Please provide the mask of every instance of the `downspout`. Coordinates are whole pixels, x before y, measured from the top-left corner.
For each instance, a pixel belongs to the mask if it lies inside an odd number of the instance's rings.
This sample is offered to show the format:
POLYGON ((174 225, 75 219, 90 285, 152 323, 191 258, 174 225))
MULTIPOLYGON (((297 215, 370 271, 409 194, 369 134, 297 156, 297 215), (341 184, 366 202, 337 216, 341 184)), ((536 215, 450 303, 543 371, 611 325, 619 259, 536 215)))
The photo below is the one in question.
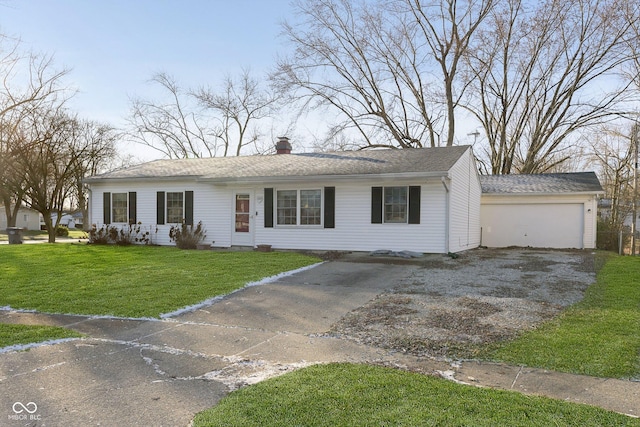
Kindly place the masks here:
POLYGON ((448 184, 449 178, 442 176, 441 181, 446 192, 445 203, 445 249, 444 253, 446 254, 449 253, 449 246, 450 248, 449 239, 450 212, 450 190, 448 184))
POLYGON ((92 190, 90 186, 90 185, 85 184, 87 192, 88 197, 87 198, 87 217, 89 218, 83 218, 84 222, 83 227, 84 231, 92 230, 91 229, 92 219, 93 218, 92 213, 92 190))

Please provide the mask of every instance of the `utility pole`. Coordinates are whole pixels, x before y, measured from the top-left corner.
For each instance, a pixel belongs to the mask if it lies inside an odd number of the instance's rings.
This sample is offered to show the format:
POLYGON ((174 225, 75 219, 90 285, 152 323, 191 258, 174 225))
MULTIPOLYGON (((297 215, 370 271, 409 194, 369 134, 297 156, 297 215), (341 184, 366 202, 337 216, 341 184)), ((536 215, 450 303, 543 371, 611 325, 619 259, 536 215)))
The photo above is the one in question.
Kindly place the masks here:
POLYGON ((637 209, 637 195, 638 173, 638 146, 639 140, 640 126, 637 121, 632 128, 631 142, 633 145, 634 153, 633 166, 634 164, 633 177, 633 196, 632 217, 631 232, 632 230, 631 245, 631 254, 633 257, 636 253, 636 231, 637 209))

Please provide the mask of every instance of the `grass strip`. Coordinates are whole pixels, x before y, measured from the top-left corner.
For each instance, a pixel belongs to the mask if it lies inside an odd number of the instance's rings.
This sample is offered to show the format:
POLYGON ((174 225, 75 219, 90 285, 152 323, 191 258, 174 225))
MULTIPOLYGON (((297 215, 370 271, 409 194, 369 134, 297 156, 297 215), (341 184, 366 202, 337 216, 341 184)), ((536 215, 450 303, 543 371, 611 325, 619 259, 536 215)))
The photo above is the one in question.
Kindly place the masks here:
POLYGON ((9 346, 34 343, 67 338, 80 338, 82 335, 74 331, 60 327, 31 325, 11 324, 6 324, 0 323, 0 349, 9 346))
POLYGON ((541 397, 529 396, 513 392, 472 387, 424 375, 375 366, 343 364, 313 366, 236 391, 226 397, 216 406, 197 415, 193 427, 228 426, 417 426, 559 426, 640 426, 640 420, 594 407, 541 397))
POLYGON ((41 312, 129 317, 156 317, 216 296, 228 294, 250 282, 315 263, 320 260, 313 257, 291 252, 225 252, 180 250, 173 247, 81 245, 73 244, 41 244, 37 245, 8 245, 0 249, 0 305, 20 309, 36 310, 41 312))
POLYGON ((514 364, 585 375, 616 378, 637 378, 640 373, 640 258, 611 256, 598 274, 596 283, 588 289, 583 300, 569 308, 559 316, 551 321, 545 323, 535 330, 523 334, 517 339, 485 349, 480 358, 514 364))

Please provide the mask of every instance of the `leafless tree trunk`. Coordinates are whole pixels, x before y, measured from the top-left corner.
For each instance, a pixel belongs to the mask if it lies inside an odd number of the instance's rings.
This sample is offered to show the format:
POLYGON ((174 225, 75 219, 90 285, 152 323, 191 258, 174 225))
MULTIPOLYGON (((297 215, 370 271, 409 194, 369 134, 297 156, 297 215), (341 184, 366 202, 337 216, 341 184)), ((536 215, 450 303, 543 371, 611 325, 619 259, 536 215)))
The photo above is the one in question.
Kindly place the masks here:
POLYGON ((633 9, 634 22, 638 20, 638 3, 631 0, 551 0, 531 3, 520 0, 504 0, 491 14, 473 47, 469 49, 468 66, 474 78, 466 106, 483 126, 487 141, 484 156, 489 159, 492 174, 523 173, 538 173, 548 171, 569 158, 561 153, 573 144, 572 138, 577 130, 611 120, 621 113, 619 107, 627 94, 628 81, 615 87, 611 86, 616 70, 631 58, 625 45, 630 35, 629 8, 633 9))

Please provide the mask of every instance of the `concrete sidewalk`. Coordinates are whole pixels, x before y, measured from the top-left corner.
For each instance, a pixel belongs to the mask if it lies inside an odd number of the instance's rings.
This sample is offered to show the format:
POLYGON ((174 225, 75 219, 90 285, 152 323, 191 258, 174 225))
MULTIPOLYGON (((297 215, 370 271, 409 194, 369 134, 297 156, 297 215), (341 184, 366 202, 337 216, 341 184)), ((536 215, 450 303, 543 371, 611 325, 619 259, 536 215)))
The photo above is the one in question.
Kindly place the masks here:
POLYGON ((416 266, 330 262, 272 283, 243 289, 208 307, 167 320, 132 320, 0 311, 0 322, 65 326, 85 334, 89 338, 34 348, 26 352, 8 352, 0 355, 0 425, 76 426, 95 425, 186 426, 195 413, 214 405, 231 390, 311 364, 329 362, 382 363, 441 375, 467 384, 508 389, 589 404, 636 416, 640 407, 640 383, 578 376, 501 365, 469 363, 453 366, 444 362, 407 356, 321 335, 346 313, 362 305, 410 274, 416 266), (17 402, 31 410, 16 414, 17 402))

